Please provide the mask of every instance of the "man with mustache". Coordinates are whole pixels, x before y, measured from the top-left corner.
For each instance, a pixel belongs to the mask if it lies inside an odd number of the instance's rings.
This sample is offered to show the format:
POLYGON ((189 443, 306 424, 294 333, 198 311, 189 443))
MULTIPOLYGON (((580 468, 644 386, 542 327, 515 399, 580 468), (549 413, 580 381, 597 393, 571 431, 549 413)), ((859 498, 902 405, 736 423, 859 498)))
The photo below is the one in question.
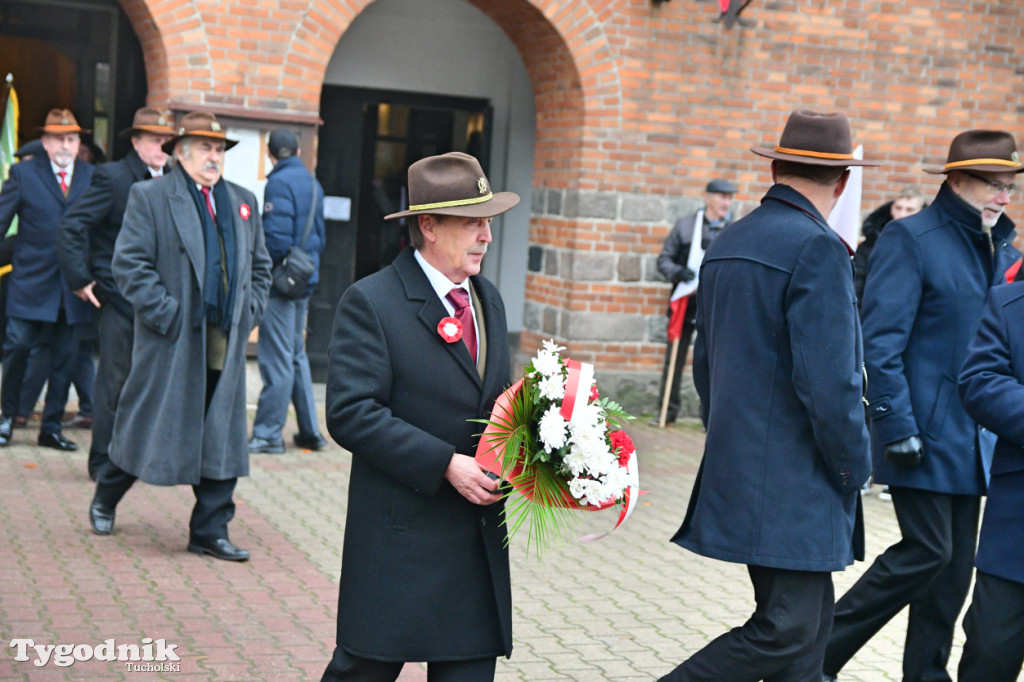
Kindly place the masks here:
POLYGON ((491 238, 491 219, 519 203, 516 193, 493 192, 476 158, 454 152, 417 161, 409 168, 409 208, 386 218, 408 217, 411 247, 403 250, 389 266, 347 288, 338 307, 329 354, 327 425, 334 440, 353 453, 338 608, 337 646, 322 680, 395 681, 406 661, 428 661, 429 679, 438 682, 485 682, 494 678, 497 657, 512 653, 509 553, 504 544, 502 493, 472 457, 481 425, 470 420, 488 418, 495 399, 510 382, 510 364, 504 306, 496 287, 478 273, 491 238))
POLYGON ((38 445, 65 451, 77 450, 77 445, 62 435, 61 423, 67 399, 77 344, 75 327, 89 322, 91 313, 89 306, 73 295, 58 266, 57 227, 62 215, 84 194, 91 181, 94 166, 76 159, 83 130, 68 109, 52 109, 46 117, 41 140, 45 153, 11 167, 10 176, 0 191, 0 234, 5 233, 15 215, 19 216, 18 237, 15 245, 6 301, 7 324, 4 345, 2 387, 0 393, 0 447, 10 444, 14 418, 18 410, 28 358, 34 348, 46 344, 50 349, 50 363, 42 423, 37 441, 38 445))
POLYGON ((109 450, 110 461, 101 469, 88 515, 95 533, 108 536, 114 529, 115 507, 137 478, 154 485, 192 485, 196 498, 189 526, 188 551, 230 561, 246 561, 250 553, 229 541, 227 527, 234 514, 233 491, 238 477, 248 475, 245 385, 245 349, 250 331, 256 326, 266 304, 270 281, 270 262, 255 198, 250 191, 221 178, 224 152, 233 146, 213 114, 197 112, 184 115, 175 134, 161 148, 174 155, 178 166, 162 178, 132 185, 112 261, 113 278, 135 312, 132 364, 120 395, 109 450))
POLYGON ((834 625, 824 661, 825 680, 831 680, 870 638, 906 606, 910 607, 903 662, 903 682, 948 681, 947 665, 955 623, 971 583, 981 496, 985 494, 992 457, 992 438, 978 427, 957 398, 956 379, 979 324, 989 288, 1005 281, 1006 270, 1022 256, 1012 245, 1015 236, 1014 223, 1003 214, 1017 188, 1017 174, 1024 171, 1013 136, 1003 131, 969 130, 953 138, 945 165, 925 172, 947 175, 933 203, 917 214, 888 223, 871 254, 862 305, 862 315, 875 483, 888 485, 903 539, 886 550, 836 605, 834 625))
POLYGON ((63 274, 76 296, 98 309, 99 322, 100 360, 96 376, 91 444, 88 462, 88 473, 93 481, 108 458, 107 454, 118 398, 131 364, 134 314, 131 305, 121 294, 114 279, 111 266, 115 242, 124 217, 130 189, 135 182, 161 176, 170 169, 168 156, 161 147, 175 134, 171 114, 144 107, 136 112, 132 126, 120 133, 121 137, 130 136, 132 148, 124 158, 98 167, 88 191, 62 219, 58 228, 58 254, 63 274))

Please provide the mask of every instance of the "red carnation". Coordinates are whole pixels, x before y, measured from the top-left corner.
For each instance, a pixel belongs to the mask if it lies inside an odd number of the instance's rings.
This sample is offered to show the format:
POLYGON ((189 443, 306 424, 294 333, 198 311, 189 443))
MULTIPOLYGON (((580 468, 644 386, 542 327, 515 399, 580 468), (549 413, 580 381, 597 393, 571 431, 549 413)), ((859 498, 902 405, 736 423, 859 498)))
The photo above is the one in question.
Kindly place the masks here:
POLYGON ((612 452, 618 454, 618 462, 621 467, 627 467, 630 457, 635 451, 635 447, 630 436, 620 429, 609 434, 612 452))
POLYGON ((596 382, 592 385, 591 390, 590 397, 588 402, 592 403, 598 400, 600 396, 596 382))

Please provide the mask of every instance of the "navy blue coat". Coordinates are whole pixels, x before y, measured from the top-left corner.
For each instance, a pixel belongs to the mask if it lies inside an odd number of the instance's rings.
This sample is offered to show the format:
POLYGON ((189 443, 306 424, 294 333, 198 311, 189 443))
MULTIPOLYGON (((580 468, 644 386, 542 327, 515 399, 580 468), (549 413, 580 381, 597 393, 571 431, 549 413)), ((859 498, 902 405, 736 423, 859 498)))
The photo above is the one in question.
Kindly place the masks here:
POLYGON ((707 432, 704 455, 683 525, 672 540, 698 554, 727 561, 792 570, 839 571, 864 554, 859 488, 870 474, 867 430, 864 422, 861 340, 849 251, 808 200, 789 186, 776 185, 767 192, 760 207, 722 232, 705 254, 697 298, 697 335, 692 368, 707 432))
POLYGON ((19 216, 18 233, 8 285, 6 312, 9 317, 56 323, 60 307, 64 306, 67 322, 72 325, 86 323, 91 320, 91 306, 73 295, 59 268, 57 250, 57 228, 63 214, 83 195, 90 184, 93 172, 93 165, 76 160, 68 197, 64 197, 47 155, 43 154, 10 167, 10 175, 0 190, 0 233, 4 233, 15 215, 19 216))
MULTIPOLYGON (((306 290, 306 295, 311 294, 318 279, 319 259, 325 245, 325 226, 323 214, 323 189, 319 182, 312 179, 311 175, 298 157, 289 157, 279 161, 268 175, 264 196, 263 224, 267 250, 275 267, 282 261, 292 246, 300 244, 308 217, 314 184, 317 192, 314 223, 308 238, 302 246, 317 266, 306 290)), ((272 286, 271 296, 279 295, 272 286)))
POLYGON ((975 565, 984 572, 1024 584, 1024 281, 991 288, 978 331, 970 345, 959 379, 960 395, 968 414, 998 436, 991 468, 991 477, 975 565))
POLYGON ((991 453, 977 447, 976 425, 956 398, 956 380, 968 346, 977 329, 989 287, 1004 281, 1006 269, 1022 256, 1011 244, 1015 234, 1012 222, 1004 214, 992 230, 996 258, 989 258, 988 238, 980 228, 980 215, 943 184, 934 202, 920 213, 887 224, 871 254, 862 307, 874 460, 874 480, 879 483, 952 494, 983 495, 991 453), (924 443, 924 461, 914 468, 892 465, 884 459, 884 445, 919 434, 924 443))

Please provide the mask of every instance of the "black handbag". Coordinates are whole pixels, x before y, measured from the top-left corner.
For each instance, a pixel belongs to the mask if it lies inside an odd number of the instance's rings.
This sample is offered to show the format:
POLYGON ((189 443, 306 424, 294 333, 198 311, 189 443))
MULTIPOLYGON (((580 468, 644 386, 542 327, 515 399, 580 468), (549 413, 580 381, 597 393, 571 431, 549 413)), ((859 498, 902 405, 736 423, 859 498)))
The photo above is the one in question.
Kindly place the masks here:
POLYGON ((283 260, 272 271, 272 280, 274 289, 283 297, 291 299, 301 298, 305 292, 310 279, 316 271, 316 266, 313 260, 303 248, 311 231, 315 214, 317 193, 315 176, 312 187, 311 204, 302 238, 299 244, 291 247, 283 260))

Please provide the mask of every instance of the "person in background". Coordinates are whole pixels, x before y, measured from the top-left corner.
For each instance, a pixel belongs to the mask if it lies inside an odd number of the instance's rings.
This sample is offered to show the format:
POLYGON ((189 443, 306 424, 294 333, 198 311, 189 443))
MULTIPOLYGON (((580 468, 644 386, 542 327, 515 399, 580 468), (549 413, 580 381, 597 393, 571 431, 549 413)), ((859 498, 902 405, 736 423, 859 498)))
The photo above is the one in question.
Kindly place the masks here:
POLYGON ((91 311, 87 305, 73 295, 59 269, 57 249, 57 225, 65 212, 79 200, 90 184, 94 166, 77 159, 82 129, 69 110, 53 109, 46 116, 41 140, 45 153, 11 167, 10 176, 0 191, 0 232, 6 232, 15 214, 19 220, 6 301, 7 322, 0 396, 0 447, 10 443, 15 415, 19 410, 25 372, 29 356, 36 347, 49 346, 50 365, 43 417, 37 441, 38 445, 65 451, 77 450, 77 445, 63 435, 61 428, 77 348, 78 328, 90 321, 91 311))
POLYGON ((902 539, 884 551, 838 602, 823 669, 826 680, 835 679, 842 668, 895 615, 909 606, 902 675, 905 682, 946 681, 955 624, 971 584, 980 506, 993 451, 956 395, 956 380, 971 340, 977 331, 989 288, 1005 282, 1006 270, 1022 256, 1012 245, 1016 231, 1005 211, 1017 189, 1016 178, 1024 169, 1012 134, 1000 131, 968 130, 952 139, 945 165, 925 172, 947 175, 934 201, 920 212, 886 225, 870 258, 862 308, 874 481, 889 487, 902 539))
POLYGON ((896 198, 878 207, 863 222, 861 232, 863 238, 853 257, 855 290, 857 296, 858 304, 862 301, 869 257, 882 230, 890 221, 905 218, 922 210, 927 204, 926 199, 921 189, 916 186, 905 186, 896 198))
MULTIPOLYGON (((728 180, 720 178, 710 181, 706 186, 703 207, 694 213, 685 216, 677 221, 670 232, 657 259, 658 270, 674 288, 681 282, 691 282, 698 274, 687 265, 695 235, 700 234, 700 248, 705 251, 732 220, 732 208, 737 186, 728 180)), ((674 366, 672 362, 673 343, 667 345, 660 395, 664 397, 670 368, 673 366, 665 424, 673 424, 678 417, 681 407, 681 382, 689 348, 694 336, 696 308, 692 295, 686 297, 684 305, 681 334, 674 366)), ((668 313, 671 324, 672 310, 671 305, 668 313)))
POLYGON ((130 138, 132 148, 123 159, 99 166, 88 190, 79 203, 63 217, 58 228, 58 254, 63 274, 76 296, 98 309, 99 365, 96 376, 91 444, 87 468, 90 477, 93 481, 107 461, 115 414, 121 390, 130 370, 133 340, 134 311, 115 283, 112 266, 115 243, 121 229, 131 188, 137 182, 159 177, 170 171, 169 158, 161 147, 175 134, 171 113, 143 107, 134 114, 132 126, 118 135, 130 138))
POLYGON ((253 436, 247 445, 250 453, 284 453, 282 433, 290 402, 295 405, 298 432, 294 436, 294 442, 300 448, 319 450, 328 444, 320 433, 309 362, 305 347, 306 320, 310 296, 318 280, 319 257, 325 246, 325 230, 323 212, 323 189, 300 160, 298 138, 292 131, 282 128, 271 132, 268 142, 268 151, 275 168, 268 174, 264 197, 263 225, 267 250, 275 267, 282 262, 292 248, 301 247, 317 266, 304 292, 297 298, 285 298, 273 287, 259 328, 258 363, 263 384, 253 425, 253 436), (302 240, 310 217, 312 223, 308 238, 302 240))

